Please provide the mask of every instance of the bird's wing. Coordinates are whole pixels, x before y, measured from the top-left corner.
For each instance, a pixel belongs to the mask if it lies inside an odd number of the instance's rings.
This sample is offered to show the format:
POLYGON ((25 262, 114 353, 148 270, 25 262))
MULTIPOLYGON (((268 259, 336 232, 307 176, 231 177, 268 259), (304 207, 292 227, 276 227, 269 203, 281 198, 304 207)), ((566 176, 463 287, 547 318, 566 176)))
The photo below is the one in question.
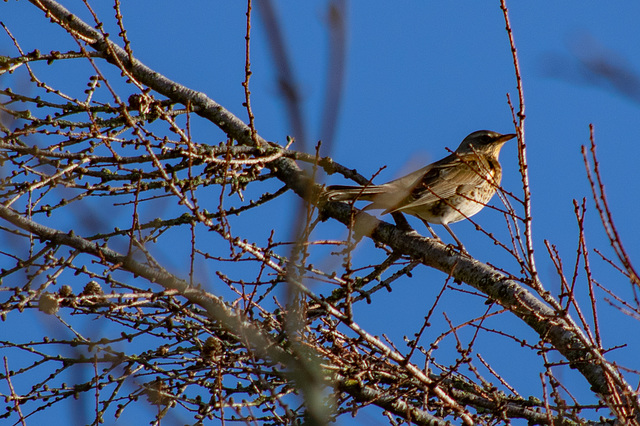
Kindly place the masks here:
POLYGON ((391 182, 387 185, 396 185, 400 188, 414 180, 410 190, 403 202, 398 204, 393 208, 387 209, 386 213, 402 210, 436 202, 456 195, 462 187, 475 187, 480 185, 486 180, 475 170, 482 170, 483 168, 476 155, 472 154, 461 157, 452 153, 451 155, 418 171, 423 173, 421 177, 414 179, 415 172, 407 176, 391 182), (404 180, 411 175, 412 179, 404 180))
POLYGON ((376 192, 367 198, 372 202, 366 209, 384 209, 385 213, 397 210, 397 207, 413 200, 411 194, 414 188, 419 185, 422 178, 429 173, 435 163, 424 167, 400 178, 394 180, 376 187, 376 192))

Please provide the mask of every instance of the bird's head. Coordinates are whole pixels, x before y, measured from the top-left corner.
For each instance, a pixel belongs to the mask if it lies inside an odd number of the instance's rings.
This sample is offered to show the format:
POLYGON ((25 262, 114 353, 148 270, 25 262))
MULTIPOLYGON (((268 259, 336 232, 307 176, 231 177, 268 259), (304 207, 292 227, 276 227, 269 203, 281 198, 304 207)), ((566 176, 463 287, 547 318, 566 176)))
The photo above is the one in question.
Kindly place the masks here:
POLYGON ((456 154, 466 154, 476 152, 480 154, 497 155, 505 142, 514 138, 517 134, 506 134, 504 135, 496 132, 484 130, 480 130, 470 134, 464 139, 456 150, 456 154))

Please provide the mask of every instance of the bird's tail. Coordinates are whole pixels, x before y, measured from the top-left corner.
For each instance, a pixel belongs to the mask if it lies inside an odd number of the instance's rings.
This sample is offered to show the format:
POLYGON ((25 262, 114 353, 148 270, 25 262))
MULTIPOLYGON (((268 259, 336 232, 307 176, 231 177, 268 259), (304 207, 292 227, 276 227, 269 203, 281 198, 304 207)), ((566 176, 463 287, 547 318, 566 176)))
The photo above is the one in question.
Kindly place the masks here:
POLYGON ((364 201, 372 201, 375 196, 380 194, 384 191, 379 186, 375 185, 365 186, 367 187, 359 186, 333 185, 326 188, 326 192, 325 193, 328 201, 344 201, 357 199, 364 201))

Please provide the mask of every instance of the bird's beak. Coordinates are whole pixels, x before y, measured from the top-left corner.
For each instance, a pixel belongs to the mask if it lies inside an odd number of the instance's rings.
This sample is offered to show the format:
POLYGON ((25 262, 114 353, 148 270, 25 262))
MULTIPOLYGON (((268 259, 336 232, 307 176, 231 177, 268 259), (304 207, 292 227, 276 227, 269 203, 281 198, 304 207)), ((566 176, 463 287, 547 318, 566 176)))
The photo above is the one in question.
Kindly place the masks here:
POLYGON ((499 138, 494 141, 497 143, 503 143, 516 137, 518 135, 516 134, 506 134, 499 137, 499 138))

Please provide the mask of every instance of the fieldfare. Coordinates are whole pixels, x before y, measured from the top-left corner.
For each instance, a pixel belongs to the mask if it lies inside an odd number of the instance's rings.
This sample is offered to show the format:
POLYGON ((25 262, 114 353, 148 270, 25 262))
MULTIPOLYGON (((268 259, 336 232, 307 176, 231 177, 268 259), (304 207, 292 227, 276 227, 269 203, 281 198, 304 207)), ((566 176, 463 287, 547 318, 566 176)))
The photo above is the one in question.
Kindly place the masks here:
POLYGON ((443 225, 458 244, 460 249, 464 252, 464 247, 449 227, 449 223, 457 222, 475 215, 486 205, 495 193, 501 181, 502 169, 498 160, 500 151, 505 142, 514 138, 515 134, 504 135, 490 131, 482 130, 471 133, 464 139, 454 153, 405 176, 381 185, 349 186, 337 185, 326 187, 326 196, 328 201, 362 200, 372 202, 363 210, 376 209, 384 209, 383 214, 400 212, 416 216, 423 221, 433 236, 437 238, 428 223, 443 225))

